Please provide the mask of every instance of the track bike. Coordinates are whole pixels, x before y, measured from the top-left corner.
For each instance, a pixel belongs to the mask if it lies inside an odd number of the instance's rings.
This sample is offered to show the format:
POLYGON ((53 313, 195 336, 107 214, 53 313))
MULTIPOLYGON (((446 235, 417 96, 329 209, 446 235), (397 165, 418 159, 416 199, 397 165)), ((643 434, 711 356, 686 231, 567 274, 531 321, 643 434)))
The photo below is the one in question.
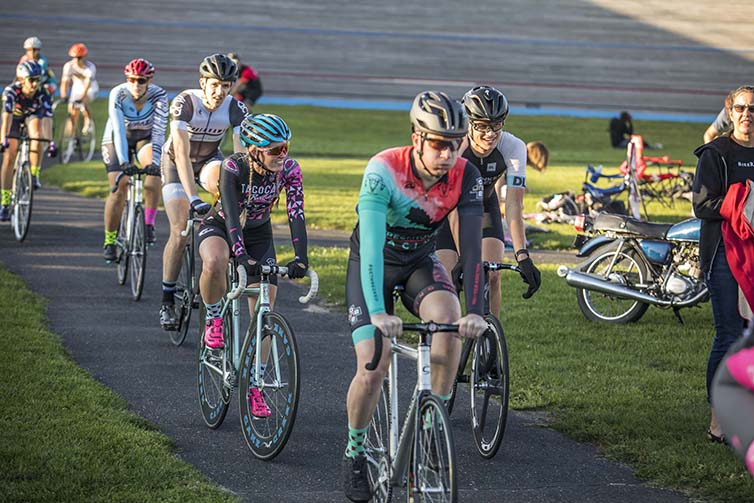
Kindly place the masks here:
POLYGON ((178 277, 176 281, 176 290, 174 296, 174 300, 177 311, 178 325, 175 330, 169 332, 172 343, 176 346, 182 345, 188 333, 193 310, 198 308, 200 304, 199 285, 199 269, 197 265, 198 251, 196 245, 196 226, 203 220, 190 208, 185 230, 181 231, 181 236, 187 238, 186 244, 181 258, 182 262, 178 277))
POLYGON ((125 176, 129 176, 126 206, 122 214, 116 244, 116 257, 118 285, 124 285, 129 278, 133 301, 140 300, 143 290, 146 267, 147 249, 143 200, 143 182, 142 177, 153 174, 148 168, 142 168, 129 164, 122 172, 117 175, 114 186, 110 190, 112 194, 117 191, 121 179, 125 176))
MULTIPOLYGON (((489 312, 488 283, 485 283, 485 313, 484 318, 489 327, 484 334, 475 340, 466 339, 463 345, 456 377, 447 406, 450 415, 454 409, 459 384, 469 384, 471 421, 472 431, 477 450, 483 458, 490 459, 495 456, 501 444, 505 431, 509 401, 509 371, 508 352, 503 328, 497 316, 489 312)), ((517 265, 491 262, 484 262, 485 276, 487 271, 509 270, 522 273, 517 265)))
POLYGON ((71 162, 87 162, 92 160, 95 151, 96 137, 94 118, 90 115, 89 127, 86 131, 82 131, 85 109, 84 105, 80 102, 72 102, 71 106, 77 110, 75 123, 68 111, 67 102, 59 99, 53 103, 53 122, 55 130, 54 135, 60 147, 60 162, 64 164, 71 162))
MULTIPOLYGON (((237 388, 242 433, 249 448, 258 459, 270 460, 279 454, 286 444, 295 422, 300 392, 300 364, 295 336, 292 328, 283 315, 271 309, 269 294, 270 276, 275 275, 286 275, 288 270, 285 266, 261 266, 260 287, 248 288, 246 271, 242 266, 229 268, 229 284, 231 289, 222 301, 221 316, 223 320, 224 348, 214 349, 206 346, 204 340, 204 306, 200 311, 200 336, 198 346, 197 386, 201 412, 206 425, 213 429, 220 427, 227 413, 233 389, 237 388), (257 301, 254 315, 244 337, 241 329, 240 298, 246 295, 257 295, 257 301), (268 418, 252 416, 249 398, 252 387, 260 391, 272 413, 268 418)), ((318 288, 318 275, 309 268, 310 287, 307 294, 299 298, 299 303, 307 303, 316 295, 318 288)))
MULTIPOLYGON (((407 487, 407 501, 437 502, 456 502, 458 497, 456 455, 448 412, 442 401, 431 393, 430 341, 432 334, 439 332, 458 332, 458 325, 438 324, 431 321, 427 323, 403 324, 403 331, 415 331, 419 333, 419 342, 417 348, 398 343, 395 337, 391 338, 391 362, 387 380, 383 384, 380 398, 369 425, 365 440, 365 450, 369 482, 372 489, 374 502, 387 502, 391 500, 394 487, 407 487), (398 385, 398 356, 415 360, 417 364, 417 383, 402 428, 399 424, 398 385)), ((375 354, 371 361, 365 365, 368 370, 375 370, 382 353, 382 333, 375 329, 375 354)))
POLYGON ((31 170, 29 153, 30 149, 30 143, 33 139, 28 137, 25 126, 22 123, 18 140, 19 144, 13 173, 11 203, 11 223, 16 241, 23 242, 28 233, 31 219, 33 198, 33 177, 31 170))

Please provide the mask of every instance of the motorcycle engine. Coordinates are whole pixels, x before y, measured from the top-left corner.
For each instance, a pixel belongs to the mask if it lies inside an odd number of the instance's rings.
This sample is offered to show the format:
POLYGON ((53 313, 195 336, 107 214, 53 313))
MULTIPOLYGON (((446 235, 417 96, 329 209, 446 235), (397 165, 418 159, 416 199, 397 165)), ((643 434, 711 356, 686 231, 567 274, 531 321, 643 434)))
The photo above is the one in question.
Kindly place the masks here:
POLYGON ((665 288, 666 291, 674 295, 683 296, 692 290, 694 286, 693 281, 683 275, 674 272, 667 281, 665 288))

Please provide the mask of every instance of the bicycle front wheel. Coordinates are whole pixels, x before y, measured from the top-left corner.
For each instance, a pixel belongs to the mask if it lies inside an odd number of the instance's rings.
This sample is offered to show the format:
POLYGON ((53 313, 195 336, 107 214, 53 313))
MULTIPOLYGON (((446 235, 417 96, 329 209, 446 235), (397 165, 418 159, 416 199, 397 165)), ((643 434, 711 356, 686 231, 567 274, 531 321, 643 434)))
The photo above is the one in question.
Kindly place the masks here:
POLYGON ((128 230, 129 211, 129 207, 127 204, 122 214, 116 242, 117 281, 120 286, 124 285, 128 277, 128 273, 130 256, 130 252, 129 248, 131 241, 128 230))
POLYGON ((392 474, 391 455, 389 448, 390 420, 389 397, 389 387, 387 381, 383 382, 381 396, 369 424, 364 445, 367 462, 368 476, 373 495, 371 501, 378 503, 386 503, 390 501, 392 496, 391 478, 392 474))
POLYGON ((485 317, 489 327, 482 337, 478 338, 474 343, 471 366, 470 401, 473 434, 476 446, 481 456, 486 459, 493 458, 500 447, 505 431, 508 410, 509 394, 509 378, 508 355, 503 329, 498 319, 490 314, 485 317))
POLYGON ((408 502, 441 502, 448 503, 457 501, 456 464, 456 457, 449 417, 443 403, 435 396, 427 395, 422 400, 417 412, 414 443, 409 487, 407 491, 408 502))
POLYGON ((133 231, 130 239, 129 252, 131 257, 130 278, 132 297, 134 301, 139 301, 141 297, 143 290, 145 275, 147 250, 145 234, 144 211, 140 204, 135 206, 134 213, 133 231))
MULTIPOLYGON (((178 318, 178 325, 177 330, 170 332, 171 341, 175 346, 179 346, 184 342, 189 330, 195 294, 193 290, 193 283, 192 279, 193 269, 190 252, 188 247, 184 250, 181 268, 176 283, 175 302, 178 318)), ((204 325, 203 315, 200 318, 200 335, 202 335, 202 328, 204 325)))
POLYGON ((250 326, 241 354, 239 374, 239 404, 242 431, 247 444, 254 455, 261 460, 270 460, 279 454, 286 444, 295 423, 300 391, 300 366, 295 336, 290 326, 284 317, 278 313, 271 312, 264 314, 262 329, 261 365, 265 370, 257 377, 255 376, 257 347, 256 322, 250 326), (251 414, 250 394, 252 387, 258 389, 270 410, 269 417, 258 417, 251 414))
POLYGON ((80 134, 79 139, 79 149, 81 160, 85 162, 91 161, 95 152, 96 139, 95 124, 93 118, 91 118, 88 129, 80 134))
POLYGON ((17 164, 13 182, 14 187, 13 189, 12 224, 16 240, 20 242, 26 238, 29 229, 32 209, 33 193, 32 176, 28 160, 17 164))
MULTIPOLYGON (((229 406, 231 393, 236 384, 236 375, 232 360, 231 319, 231 312, 227 309, 223 322, 223 331, 225 338, 224 348, 214 349, 205 346, 203 330, 200 334, 198 343, 197 389, 201 412, 206 425, 210 428, 215 429, 221 425, 226 415, 229 406)), ((204 307, 200 311, 202 321, 204 318, 204 307)))

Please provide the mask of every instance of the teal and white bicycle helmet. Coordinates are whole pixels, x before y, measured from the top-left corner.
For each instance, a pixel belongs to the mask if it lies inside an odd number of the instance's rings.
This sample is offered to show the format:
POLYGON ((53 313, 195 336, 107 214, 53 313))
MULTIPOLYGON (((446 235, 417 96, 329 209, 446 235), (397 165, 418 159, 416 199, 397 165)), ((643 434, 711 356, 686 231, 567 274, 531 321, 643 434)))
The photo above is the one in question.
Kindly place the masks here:
POLYGON ((248 146, 266 147, 273 143, 288 142, 291 138, 291 132, 288 126, 284 120, 278 116, 273 114, 249 114, 243 120, 240 126, 240 140, 243 145, 248 146))

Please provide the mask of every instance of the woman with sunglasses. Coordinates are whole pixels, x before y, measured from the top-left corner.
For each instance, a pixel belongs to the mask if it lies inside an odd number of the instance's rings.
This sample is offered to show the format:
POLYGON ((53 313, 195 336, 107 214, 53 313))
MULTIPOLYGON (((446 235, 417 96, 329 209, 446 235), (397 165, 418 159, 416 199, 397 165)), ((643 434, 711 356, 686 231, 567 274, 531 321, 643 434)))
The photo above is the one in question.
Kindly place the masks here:
MULTIPOLYGON (((739 287, 731 269, 723 237, 723 219, 721 209, 731 185, 754 180, 754 86, 742 86, 730 93, 726 101, 733 130, 698 148, 694 153, 699 158, 694 180, 692 201, 695 215, 701 219, 700 242, 700 256, 702 268, 705 273, 710 294, 715 328, 715 333, 707 365, 706 381, 708 404, 711 398, 710 391, 712 380, 724 356, 734 342, 741 336, 744 324, 738 310, 739 287)), ((725 442, 724 435, 713 409, 707 435, 710 442, 725 442)))
MULTIPOLYGON (((64 65, 61 78, 60 95, 61 99, 70 103, 80 102, 84 106, 85 112, 82 129, 82 133, 86 134, 89 130, 91 117, 90 104, 96 97, 99 89, 96 79, 96 66, 87 59, 88 49, 84 43, 75 43, 69 49, 68 54, 72 59, 64 65)), ((69 105, 69 114, 72 120, 71 124, 76 124, 78 119, 78 110, 69 105)))
MULTIPOLYGON (((135 152, 141 166, 151 169, 144 183, 146 238, 147 244, 153 245, 155 241, 154 223, 160 196, 160 159, 166 131, 168 108, 167 93, 160 87, 151 83, 156 69, 149 61, 139 58, 131 61, 124 68, 125 82, 113 88, 110 92, 108 106, 108 118, 105 128, 101 149, 110 187, 114 186, 117 177, 132 160, 131 155, 135 152)), ((116 192, 109 194, 105 204, 104 221, 105 239, 103 249, 104 259, 109 263, 116 259, 116 242, 119 225, 127 194, 128 177, 123 177, 116 192)))
MULTIPOLYGON (((523 298, 530 298, 539 288, 541 281, 540 272, 533 263, 526 248, 522 210, 525 189, 527 156, 526 143, 503 129, 509 110, 507 99, 499 90, 488 86, 478 86, 467 92, 462 99, 470 124, 462 156, 479 167, 484 187, 484 214, 482 224, 482 261, 499 262, 503 261, 504 243, 503 227, 495 183, 507 185, 505 204, 505 217, 514 247, 516 259, 521 267, 524 280, 529 286, 523 298)), ((456 215, 451 214, 438 235, 437 255, 448 270, 455 270, 459 257, 458 248, 459 232, 456 215)), ((489 311, 498 317, 501 305, 500 271, 489 272, 489 311)))
MULTIPOLYGON (((21 131, 23 124, 27 125, 29 138, 49 139, 52 135, 52 105, 50 95, 41 87, 42 67, 34 61, 28 61, 18 65, 16 71, 16 81, 4 89, 2 95, 3 106, 2 111, 2 125, 0 131, 0 152, 4 152, 0 177, 0 221, 10 221, 10 205, 14 164, 16 159, 21 131)), ((31 140, 29 155, 35 190, 41 186, 38 180, 41 164, 39 141, 31 140)), ((57 151, 54 142, 49 141, 48 156, 54 157, 57 151)))
MULTIPOLYGON (((226 270, 230 255, 247 268, 249 284, 258 284, 260 280, 259 266, 275 264, 276 259, 270 215, 273 206, 277 203, 281 191, 285 190, 288 219, 295 258, 286 265, 291 278, 302 278, 308 269, 307 240, 304 212, 304 195, 300 165, 287 155, 291 132, 283 119, 270 113, 245 116, 240 128, 240 140, 246 151, 232 155, 222 161, 219 183, 219 200, 201 223, 198 235, 198 247, 202 262, 200 289, 206 308, 205 344, 211 348, 223 347, 223 324, 220 316, 221 300, 226 288, 226 270)), ((252 389, 249 397, 252 415, 259 417, 268 417, 270 412, 259 390, 252 389)), ((277 278, 272 275, 270 290, 271 306, 275 303, 277 278)), ((249 310, 253 313, 257 297, 249 296, 249 310)))

